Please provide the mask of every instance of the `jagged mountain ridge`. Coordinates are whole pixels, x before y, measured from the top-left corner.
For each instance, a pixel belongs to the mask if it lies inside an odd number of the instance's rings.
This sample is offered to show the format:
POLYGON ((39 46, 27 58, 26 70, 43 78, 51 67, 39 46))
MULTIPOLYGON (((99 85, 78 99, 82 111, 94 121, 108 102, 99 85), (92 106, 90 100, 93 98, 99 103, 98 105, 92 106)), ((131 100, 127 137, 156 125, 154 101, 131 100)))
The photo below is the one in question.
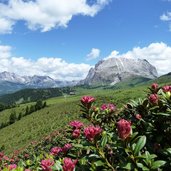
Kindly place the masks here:
POLYGON ((156 68, 152 65, 145 59, 132 59, 121 57, 123 58, 111 58, 104 60, 99 61, 95 66, 95 67, 90 69, 88 74, 86 78, 80 82, 80 84, 89 85, 113 85, 119 82, 123 81, 128 78, 135 77, 133 76, 138 76, 151 79, 155 79, 158 76, 156 68))
POLYGON ((48 76, 36 76, 38 75, 30 76, 21 76, 14 73, 10 73, 10 72, 5 71, 0 73, 0 94, 3 94, 15 92, 15 91, 27 88, 49 88, 60 87, 73 86, 77 84, 79 82, 75 81, 65 81, 55 80, 48 76))

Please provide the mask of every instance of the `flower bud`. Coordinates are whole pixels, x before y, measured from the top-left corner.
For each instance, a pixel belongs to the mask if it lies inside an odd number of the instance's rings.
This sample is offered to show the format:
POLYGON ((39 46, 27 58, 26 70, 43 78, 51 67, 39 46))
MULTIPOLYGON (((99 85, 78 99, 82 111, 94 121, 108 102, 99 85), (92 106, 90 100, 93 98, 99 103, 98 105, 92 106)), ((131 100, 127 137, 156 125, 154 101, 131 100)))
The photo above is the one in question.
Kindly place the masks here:
POLYGON ((131 132, 131 123, 128 121, 124 119, 121 119, 118 123, 117 121, 117 126, 119 137, 123 140, 124 140, 130 136, 131 132))
POLYGON ((157 94, 151 94, 148 99, 149 99, 150 103, 154 104, 158 104, 158 101, 159 99, 157 94))

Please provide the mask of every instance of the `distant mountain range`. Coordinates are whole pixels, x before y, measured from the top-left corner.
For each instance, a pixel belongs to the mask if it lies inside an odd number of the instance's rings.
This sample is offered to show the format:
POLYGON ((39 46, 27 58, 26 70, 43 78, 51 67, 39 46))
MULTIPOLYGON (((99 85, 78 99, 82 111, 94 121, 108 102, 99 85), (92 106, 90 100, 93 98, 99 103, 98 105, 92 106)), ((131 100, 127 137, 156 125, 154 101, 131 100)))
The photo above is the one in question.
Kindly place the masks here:
POLYGON ((38 75, 30 76, 21 76, 14 73, 12 73, 4 71, 0 73, 0 94, 12 93, 13 92, 21 89, 30 88, 49 88, 60 87, 73 86, 77 84, 79 82, 77 81, 63 81, 55 80, 48 76, 36 76, 38 75))
POLYGON ((121 57, 123 58, 112 58, 104 60, 99 61, 94 67, 90 69, 87 76, 84 80, 78 81, 65 81, 55 80, 48 76, 36 76, 38 75, 30 76, 21 76, 14 73, 7 72, 5 71, 1 73, 0 74, 0 95, 12 93, 19 90, 29 88, 48 88, 63 87, 79 85, 90 86, 112 86, 123 87, 123 85, 135 85, 138 83, 142 83, 147 81, 157 79, 158 75, 156 68, 152 65, 145 59, 131 59, 125 58, 121 57))

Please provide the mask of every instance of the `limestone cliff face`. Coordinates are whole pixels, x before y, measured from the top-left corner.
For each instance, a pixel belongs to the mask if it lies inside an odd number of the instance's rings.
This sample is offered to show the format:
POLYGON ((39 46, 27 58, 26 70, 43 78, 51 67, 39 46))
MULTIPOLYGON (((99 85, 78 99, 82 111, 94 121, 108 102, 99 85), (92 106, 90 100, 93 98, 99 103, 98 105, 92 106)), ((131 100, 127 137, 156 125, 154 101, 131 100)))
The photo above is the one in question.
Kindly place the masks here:
POLYGON ((81 81, 81 84, 90 85, 101 85, 108 84, 113 85, 124 80, 125 79, 135 76, 138 76, 153 79, 157 77, 158 76, 156 68, 150 64, 147 60, 143 59, 138 59, 118 58, 110 58, 110 59, 99 61, 95 66, 95 67, 90 69, 86 79, 81 81))

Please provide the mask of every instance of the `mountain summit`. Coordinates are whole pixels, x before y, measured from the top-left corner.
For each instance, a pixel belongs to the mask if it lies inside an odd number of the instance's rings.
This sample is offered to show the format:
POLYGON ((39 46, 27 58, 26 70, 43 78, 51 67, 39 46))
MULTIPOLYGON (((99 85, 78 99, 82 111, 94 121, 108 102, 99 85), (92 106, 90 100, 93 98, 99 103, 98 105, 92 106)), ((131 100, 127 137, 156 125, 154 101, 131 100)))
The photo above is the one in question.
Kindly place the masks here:
POLYGON ((99 61, 95 66, 95 67, 90 69, 88 74, 86 78, 84 78, 86 79, 81 81, 81 84, 90 85, 104 85, 108 84, 109 85, 113 85, 119 82, 123 81, 128 78, 135 77, 141 77, 153 79, 157 77, 158 76, 156 68, 149 63, 146 59, 133 59, 125 58, 121 57, 123 58, 111 58, 104 60, 99 61))

